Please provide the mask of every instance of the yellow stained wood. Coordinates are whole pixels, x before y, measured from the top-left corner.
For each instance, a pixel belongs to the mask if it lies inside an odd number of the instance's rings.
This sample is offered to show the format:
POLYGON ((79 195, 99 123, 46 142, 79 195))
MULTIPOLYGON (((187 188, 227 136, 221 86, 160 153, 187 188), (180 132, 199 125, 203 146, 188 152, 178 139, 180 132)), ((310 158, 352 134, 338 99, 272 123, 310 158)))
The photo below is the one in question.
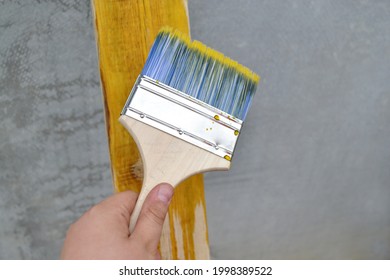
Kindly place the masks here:
MULTIPOLYGON (((104 101, 110 155, 114 186, 116 191, 132 190, 139 191, 143 181, 132 173, 132 166, 138 161, 140 156, 136 144, 123 126, 119 123, 118 118, 133 85, 143 66, 150 48, 158 31, 164 26, 171 26, 189 35, 189 26, 186 0, 92 0, 94 9, 97 44, 99 56, 100 70, 104 101)), ((164 228, 160 244, 160 250, 163 259, 209 259, 209 252, 203 179, 202 175, 196 175, 186 180, 176 188, 175 193, 164 228)))

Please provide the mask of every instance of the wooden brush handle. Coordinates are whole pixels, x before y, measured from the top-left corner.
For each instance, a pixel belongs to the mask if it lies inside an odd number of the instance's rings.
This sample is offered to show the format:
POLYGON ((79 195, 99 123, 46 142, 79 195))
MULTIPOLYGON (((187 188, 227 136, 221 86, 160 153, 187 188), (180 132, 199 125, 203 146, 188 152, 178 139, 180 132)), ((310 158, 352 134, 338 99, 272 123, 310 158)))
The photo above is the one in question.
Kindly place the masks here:
POLYGON ((195 174, 215 170, 228 170, 231 162, 227 160, 187 142, 127 116, 122 115, 119 120, 126 129, 130 132, 138 146, 143 161, 144 169, 144 178, 141 191, 135 207, 131 216, 130 227, 130 232, 133 231, 145 199, 151 190, 158 184, 164 182, 168 183, 175 187, 182 181, 188 177, 195 174))

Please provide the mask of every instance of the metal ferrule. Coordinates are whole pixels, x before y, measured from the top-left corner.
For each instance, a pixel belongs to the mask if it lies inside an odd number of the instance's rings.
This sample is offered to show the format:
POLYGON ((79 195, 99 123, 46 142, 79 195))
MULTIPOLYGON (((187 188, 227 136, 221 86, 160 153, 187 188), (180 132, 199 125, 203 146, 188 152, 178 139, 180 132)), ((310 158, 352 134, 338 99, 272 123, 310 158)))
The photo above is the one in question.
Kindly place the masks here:
POLYGON ((146 76, 139 76, 136 82, 121 114, 128 116, 165 132, 215 154, 231 161, 234 150, 242 125, 242 121, 186 94, 150 78, 146 76))

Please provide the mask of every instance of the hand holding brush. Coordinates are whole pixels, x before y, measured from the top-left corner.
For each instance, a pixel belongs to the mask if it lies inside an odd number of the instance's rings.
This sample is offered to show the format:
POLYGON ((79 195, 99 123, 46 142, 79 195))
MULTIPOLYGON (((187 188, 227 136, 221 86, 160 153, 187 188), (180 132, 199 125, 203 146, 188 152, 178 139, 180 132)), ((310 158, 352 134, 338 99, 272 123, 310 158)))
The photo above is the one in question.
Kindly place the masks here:
POLYGON ((214 170, 229 170, 237 141, 260 77, 245 67, 197 41, 192 42, 189 38, 179 32, 165 27, 158 34, 142 72, 136 82, 122 112, 119 120, 134 138, 141 153, 143 165, 143 185, 139 196, 131 191, 116 194, 89 210, 70 228, 64 246, 61 257, 69 259, 150 259, 159 258, 158 246, 163 224, 173 192, 172 186, 178 185, 181 181, 194 174, 214 170), (157 185, 162 182, 169 183, 157 185))
POLYGON ((164 28, 159 33, 152 47, 144 67, 133 88, 123 110, 119 120, 134 138, 141 153, 144 173, 142 189, 130 221, 130 233, 134 229, 145 198, 153 187, 160 182, 166 182, 174 186, 193 174, 216 170, 229 170, 237 140, 260 78, 250 70, 218 52, 197 41, 192 41, 186 36, 169 28, 164 28))
POLYGON ((164 221, 173 193, 173 187, 167 184, 159 184, 150 192, 143 206, 137 226, 132 234, 129 233, 129 226, 130 216, 134 208, 138 194, 132 191, 121 192, 111 196, 100 203, 94 206, 89 210, 76 222, 69 229, 64 244, 61 255, 61 259, 70 259, 74 260, 79 259, 93 260, 100 259, 160 259, 158 248, 164 221))

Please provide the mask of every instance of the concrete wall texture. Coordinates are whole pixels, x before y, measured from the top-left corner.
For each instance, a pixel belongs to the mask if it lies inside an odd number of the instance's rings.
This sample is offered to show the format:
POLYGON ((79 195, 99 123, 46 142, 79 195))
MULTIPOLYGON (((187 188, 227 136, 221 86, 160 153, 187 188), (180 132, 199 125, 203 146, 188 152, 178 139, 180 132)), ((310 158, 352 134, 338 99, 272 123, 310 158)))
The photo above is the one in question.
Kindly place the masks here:
MULTIPOLYGON (((246 122, 235 156, 232 170, 226 173, 217 172, 206 175, 206 193, 211 253, 214 259, 390 259, 390 0, 323 0, 309 1, 299 0, 279 1, 189 0, 189 7, 192 36, 253 69, 262 76, 261 84, 246 122)), ((69 0, 59 1, 6 1, 0 1, 0 259, 57 259, 67 227, 86 210, 112 192, 103 110, 90 1, 69 0)))

